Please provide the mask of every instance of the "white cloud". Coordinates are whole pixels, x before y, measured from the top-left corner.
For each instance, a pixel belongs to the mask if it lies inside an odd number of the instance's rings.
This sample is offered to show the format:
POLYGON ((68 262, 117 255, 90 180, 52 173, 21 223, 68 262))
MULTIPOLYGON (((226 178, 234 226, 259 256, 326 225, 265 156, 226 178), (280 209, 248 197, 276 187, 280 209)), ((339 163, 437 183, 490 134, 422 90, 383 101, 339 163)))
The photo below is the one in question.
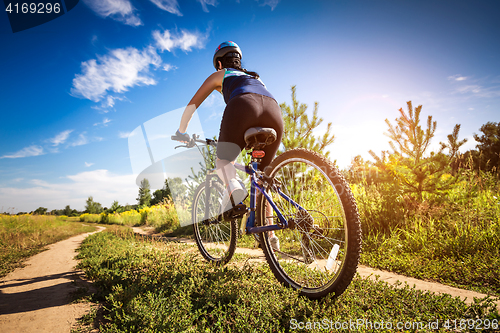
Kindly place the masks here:
POLYGON ((84 133, 81 133, 79 136, 78 140, 75 141, 70 144, 72 146, 78 146, 87 144, 89 142, 87 137, 86 137, 84 133))
MULTIPOLYGON (((271 10, 274 10, 278 4, 280 0, 265 0, 259 5, 264 6, 266 6, 267 5, 271 7, 271 10)), ((258 0, 257 0, 255 1, 260 1, 258 0)))
POLYGON ((31 145, 31 146, 26 147, 14 153, 5 155, 0 157, 0 159, 3 158, 21 158, 35 156, 44 155, 45 153, 43 147, 35 145, 31 145))
POLYGON ((84 0, 84 3, 90 8, 98 15, 104 18, 110 17, 115 20, 131 26, 138 26, 143 24, 138 15, 134 13, 135 9, 129 0, 84 0))
POLYGON ((74 146, 79 146, 91 143, 92 142, 101 141, 104 139, 100 137, 95 137, 89 138, 86 134, 86 132, 82 132, 79 136, 78 139, 69 144, 69 146, 76 147, 74 146))
POLYGON ((452 75, 454 76, 449 76, 448 78, 449 80, 460 81, 464 81, 468 79, 469 78, 464 76, 458 75, 452 75))
POLYGON ((179 9, 179 5, 177 1, 178 0, 149 0, 159 8, 173 14, 180 16, 182 16, 182 14, 179 9))
POLYGON ((484 98, 492 98, 500 96, 500 88, 499 81, 495 78, 486 77, 484 78, 476 78, 466 77, 459 75, 455 75, 447 78, 452 81, 454 86, 454 90, 453 93, 463 95, 467 98, 473 97, 484 98))
POLYGON ((200 49, 204 47, 206 37, 201 34, 197 32, 189 32, 185 30, 181 30, 180 34, 173 35, 169 30, 166 30, 162 33, 157 30, 153 31, 153 36, 156 42, 156 47, 162 51, 166 50, 172 52, 175 48, 179 48, 184 51, 187 52, 192 50, 192 48, 196 48, 200 49))
POLYGON ((91 108, 94 109, 101 111, 103 113, 108 113, 110 110, 114 108, 115 102, 116 100, 121 101, 127 100, 127 98, 125 97, 121 97, 108 95, 103 98, 103 99, 99 105, 92 106, 91 108))
MULTIPOLYGON (((87 138, 86 132, 80 133, 77 138, 72 141, 68 142, 69 135, 75 130, 67 130, 61 132, 54 137, 48 139, 42 140, 42 145, 32 145, 24 148, 14 153, 6 154, 0 157, 0 159, 7 158, 20 158, 44 155, 48 153, 59 153, 59 146, 67 142, 66 148, 71 147, 79 146, 87 144, 91 142, 102 141, 104 138, 98 137, 87 138)), ((103 122, 95 124, 93 125, 101 125, 106 126, 111 120, 104 118, 103 122)))
POLYGON ((51 183, 44 181, 35 179, 30 182, 32 185, 26 188, 6 187, 0 189, 0 202, 2 202, 2 206, 13 208, 15 212, 22 211, 31 211, 41 206, 48 208, 49 211, 53 209, 61 209, 68 204, 74 209, 83 210, 88 196, 93 196, 94 200, 101 203, 105 207, 109 207, 115 199, 122 205, 128 204, 135 204, 138 190, 134 175, 120 175, 114 174, 106 170, 94 170, 71 175, 65 177, 66 183, 51 183))
POLYGON ((73 132, 73 130, 67 130, 58 134, 53 138, 47 140, 54 146, 57 146, 64 143, 68 138, 71 132, 73 132))
POLYGON ((77 74, 73 80, 73 87, 70 92, 76 96, 86 98, 95 102, 99 101, 106 97, 107 106, 114 106, 114 100, 120 98, 106 96, 109 91, 117 93, 122 93, 126 91, 131 87, 139 85, 152 85, 157 84, 155 80, 149 76, 149 69, 151 65, 157 68, 161 65, 161 60, 153 47, 148 47, 142 51, 131 47, 124 49, 117 49, 113 50, 107 55, 86 61, 82 63, 82 74, 77 74))
POLYGON ((482 91, 482 87, 478 85, 465 85, 467 86, 462 86, 457 88, 457 92, 462 93, 470 93, 468 92, 476 93, 476 94, 481 92, 482 91))
POLYGON ((111 122, 111 120, 107 118, 104 118, 102 122, 95 123, 93 126, 97 126, 101 125, 105 127, 106 127, 109 122, 111 122))
POLYGON ((122 100, 122 98, 111 96, 108 95, 106 98, 105 103, 103 100, 103 106, 108 107, 114 107, 115 101, 116 100, 122 100))
POLYGON ((163 70, 166 71, 168 71, 177 69, 177 67, 170 64, 166 64, 163 66, 163 70))
POLYGON ((95 164, 93 163, 89 163, 85 162, 85 166, 88 167, 92 166, 93 165, 95 164))
POLYGON ((216 7, 218 4, 217 0, 196 0, 201 3, 203 11, 205 12, 209 12, 207 5, 210 5, 216 7))
POLYGON ((118 136, 120 137, 118 138, 128 138, 130 136, 131 132, 119 132, 118 136))

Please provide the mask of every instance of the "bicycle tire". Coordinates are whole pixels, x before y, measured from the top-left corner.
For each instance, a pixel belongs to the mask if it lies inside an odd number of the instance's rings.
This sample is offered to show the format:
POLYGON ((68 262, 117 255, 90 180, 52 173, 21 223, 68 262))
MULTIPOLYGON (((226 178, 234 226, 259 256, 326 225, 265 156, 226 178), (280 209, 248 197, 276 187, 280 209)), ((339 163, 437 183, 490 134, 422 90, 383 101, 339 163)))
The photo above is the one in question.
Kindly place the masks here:
POLYGON ((206 184, 205 182, 199 185, 195 191, 192 207, 192 213, 193 229, 196 243, 201 254, 207 261, 217 265, 223 265, 230 261, 235 251, 237 234, 237 228, 235 220, 225 221, 218 221, 217 218, 220 209, 223 192, 223 186, 219 183, 214 181, 209 188, 209 217, 208 221, 203 222, 205 210, 206 184))
MULTIPOLYGON (((360 257, 362 238, 360 217, 354 198, 348 184, 334 165, 318 153, 304 149, 293 149, 278 156, 266 170, 266 174, 272 178, 274 185, 268 187, 267 192, 289 223, 289 227, 274 232, 280 243, 279 252, 273 249, 269 240, 269 233, 263 233, 262 249, 276 279, 286 286, 299 290, 300 294, 312 299, 321 298, 331 293, 336 297, 340 296, 351 282, 356 272, 360 257), (277 183, 282 191, 306 210, 295 207, 278 194, 277 183)), ((261 198, 257 206, 258 220, 263 221, 267 217, 267 224, 276 224, 278 219, 275 211, 272 216, 265 217, 265 198, 261 198)))

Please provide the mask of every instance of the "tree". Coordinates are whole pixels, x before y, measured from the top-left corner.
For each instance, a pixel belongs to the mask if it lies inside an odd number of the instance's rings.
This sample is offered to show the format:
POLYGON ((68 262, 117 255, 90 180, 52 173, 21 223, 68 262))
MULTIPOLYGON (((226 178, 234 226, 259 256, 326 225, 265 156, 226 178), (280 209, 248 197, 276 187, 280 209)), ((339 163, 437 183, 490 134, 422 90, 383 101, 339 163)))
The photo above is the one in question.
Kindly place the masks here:
POLYGON ((460 124, 456 124, 452 133, 447 136, 448 140, 448 143, 444 143, 442 142, 440 143, 443 150, 447 148, 449 151, 449 155, 450 161, 454 161, 459 155, 459 148, 469 140, 465 139, 464 139, 460 141, 458 140, 458 136, 461 125, 460 124))
POLYGON ((345 173, 346 178, 350 184, 364 184, 369 185, 373 184, 377 182, 378 170, 370 161, 365 161, 361 155, 357 155, 351 160, 351 164, 349 168, 345 173))
MULTIPOLYGON (((177 177, 172 179, 170 178, 167 179, 163 188, 157 190, 153 193, 153 197, 151 201, 151 205, 154 205, 163 202, 164 199, 168 199, 177 200, 185 196, 187 189, 187 187, 182 183, 182 179, 179 177, 177 177)), ((193 178, 193 176, 188 176, 189 178, 193 178)))
POLYGON ((416 165, 419 163, 428 147, 436 129, 437 123, 436 121, 432 122, 432 116, 428 116, 427 121, 427 128, 425 132, 424 131, 419 124, 422 105, 418 106, 413 112, 412 102, 407 102, 408 110, 409 115, 406 115, 402 108, 398 109, 402 116, 396 119, 396 126, 393 126, 387 118, 385 121, 389 127, 389 133, 385 135, 392 139, 389 143, 392 149, 397 153, 403 156, 405 155, 414 160, 416 165))
POLYGON ((479 168, 485 171, 490 171, 500 173, 500 122, 496 123, 492 122, 489 122, 481 126, 480 131, 483 132, 483 135, 479 135, 474 133, 473 137, 479 143, 476 147, 480 153, 476 156, 476 163, 479 168))
POLYGON ((151 201, 151 205, 155 205, 160 203, 164 201, 164 199, 172 198, 170 190, 168 186, 168 179, 166 179, 164 185, 162 189, 155 190, 153 193, 153 196, 151 201))
POLYGON ((41 207, 37 208, 33 213, 33 214, 38 215, 45 215, 47 211, 47 208, 41 207))
POLYGON ((65 209, 63 211, 63 215, 67 216, 71 216, 72 212, 72 208, 71 210, 70 205, 66 205, 65 209))
POLYGON ((108 210, 109 211, 113 213, 117 211, 120 207, 119 203, 116 199, 115 202, 114 200, 111 206, 108 210))
POLYGON ((102 205, 99 203, 94 201, 92 196, 89 196, 87 200, 86 199, 85 212, 86 212, 90 214, 98 214, 102 212, 103 210, 102 205))
POLYGON ((459 166, 459 160, 460 156, 459 149, 461 146, 467 142, 467 138, 460 141, 458 140, 458 136, 461 125, 457 123, 454 128, 452 134, 447 135, 448 143, 440 142, 441 146, 441 150, 448 149, 449 151, 448 158, 449 156, 449 162, 452 168, 453 175, 455 174, 459 166))
MULTIPOLYGON (((384 170, 396 180, 405 193, 414 194, 419 202, 423 202, 423 192, 437 193, 448 189, 454 179, 450 178, 446 181, 442 177, 449 169, 449 159, 442 153, 443 147, 438 153, 432 152, 426 158, 425 154, 434 135, 437 125, 436 121, 432 121, 432 116, 428 116, 426 130, 422 129, 420 122, 421 105, 414 110, 411 101, 407 102, 408 110, 408 114, 405 113, 402 108, 399 111, 401 116, 395 120, 397 125, 393 125, 386 119, 389 129, 387 135, 391 140, 389 143, 394 152, 390 155, 389 152, 383 152, 382 157, 378 157, 372 150, 370 153, 375 160, 378 167, 384 170)), ((452 139, 458 138, 458 129, 454 138, 452 133, 452 139)), ((459 144, 454 140, 454 147, 459 144)))
POLYGON ((149 182, 145 177, 141 182, 140 184, 138 197, 136 198, 140 206, 149 206, 150 204, 151 199, 150 186, 149 182))
MULTIPOLYGON (((284 132, 282 142, 286 150, 297 148, 305 148, 313 150, 328 158, 329 152, 325 152, 326 147, 333 143, 334 139, 334 135, 330 133, 332 124, 331 122, 327 124, 326 132, 323 135, 315 136, 315 131, 323 122, 323 118, 318 117, 318 103, 315 101, 312 118, 309 118, 307 112, 307 105, 298 102, 296 98, 296 86, 292 86, 292 104, 290 108, 285 102, 280 104, 284 121, 284 132)), ((278 154, 284 152, 280 150, 278 154)))

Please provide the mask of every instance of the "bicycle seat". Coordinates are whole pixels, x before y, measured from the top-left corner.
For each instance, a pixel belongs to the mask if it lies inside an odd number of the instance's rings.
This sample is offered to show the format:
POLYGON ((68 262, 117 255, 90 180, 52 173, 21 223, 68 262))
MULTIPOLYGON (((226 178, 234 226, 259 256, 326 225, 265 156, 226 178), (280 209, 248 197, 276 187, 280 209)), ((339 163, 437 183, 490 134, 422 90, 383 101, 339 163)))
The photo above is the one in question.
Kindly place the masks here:
POLYGON ((261 149, 267 145, 272 144, 277 138, 277 133, 273 128, 253 127, 245 131, 244 138, 245 139, 246 145, 245 150, 255 149, 261 149))

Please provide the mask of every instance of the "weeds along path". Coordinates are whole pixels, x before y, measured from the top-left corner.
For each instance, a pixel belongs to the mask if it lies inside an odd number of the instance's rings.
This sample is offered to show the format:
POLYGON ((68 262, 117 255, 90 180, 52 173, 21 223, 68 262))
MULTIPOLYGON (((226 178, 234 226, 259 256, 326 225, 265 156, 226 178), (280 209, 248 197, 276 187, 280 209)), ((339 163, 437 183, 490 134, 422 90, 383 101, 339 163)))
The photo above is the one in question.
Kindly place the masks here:
MULTIPOLYGON (((453 287, 435 282, 421 280, 390 272, 376 269, 360 265, 358 268, 357 272, 363 277, 369 278, 374 280, 378 278, 378 280, 387 282, 388 284, 398 285, 400 281, 402 283, 401 288, 406 283, 410 286, 415 285, 415 288, 420 290, 433 292, 435 293, 448 294, 454 297, 460 297, 465 303, 469 304, 473 303, 474 298, 483 298, 488 296, 488 295, 468 290, 453 287)), ((496 300, 496 305, 499 312, 500 312, 500 300, 496 300)))
MULTIPOLYGON (((390 272, 376 269, 367 266, 359 265, 357 272, 363 278, 382 281, 386 282, 392 285, 404 287, 406 282, 409 286, 415 286, 416 289, 441 294, 448 294, 454 297, 458 297, 466 303, 469 304, 473 303, 474 298, 483 298, 488 296, 488 295, 468 290, 453 287, 435 282, 421 280, 390 272)), ((260 261, 265 262, 265 258, 262 250, 237 247, 235 253, 243 253, 251 256, 250 261, 260 261)), ((160 235, 154 235, 151 233, 152 229, 143 229, 135 226, 133 229, 135 233, 150 236, 154 238, 160 237, 160 235)), ((169 240, 173 240, 185 243, 196 245, 193 240, 185 238, 163 238, 169 240)), ((500 300, 496 300, 497 310, 500 312, 500 300)))
MULTIPOLYGON (((90 310, 90 303, 79 303, 71 304, 71 293, 77 291, 80 275, 74 268, 78 262, 74 259, 76 250, 83 240, 92 233, 85 233, 48 246, 47 250, 36 255, 24 262, 25 266, 10 273, 0 280, 0 332, 5 333, 32 332, 69 333, 76 320, 90 310)), ((98 232, 104 230, 104 226, 99 228, 98 232)))

